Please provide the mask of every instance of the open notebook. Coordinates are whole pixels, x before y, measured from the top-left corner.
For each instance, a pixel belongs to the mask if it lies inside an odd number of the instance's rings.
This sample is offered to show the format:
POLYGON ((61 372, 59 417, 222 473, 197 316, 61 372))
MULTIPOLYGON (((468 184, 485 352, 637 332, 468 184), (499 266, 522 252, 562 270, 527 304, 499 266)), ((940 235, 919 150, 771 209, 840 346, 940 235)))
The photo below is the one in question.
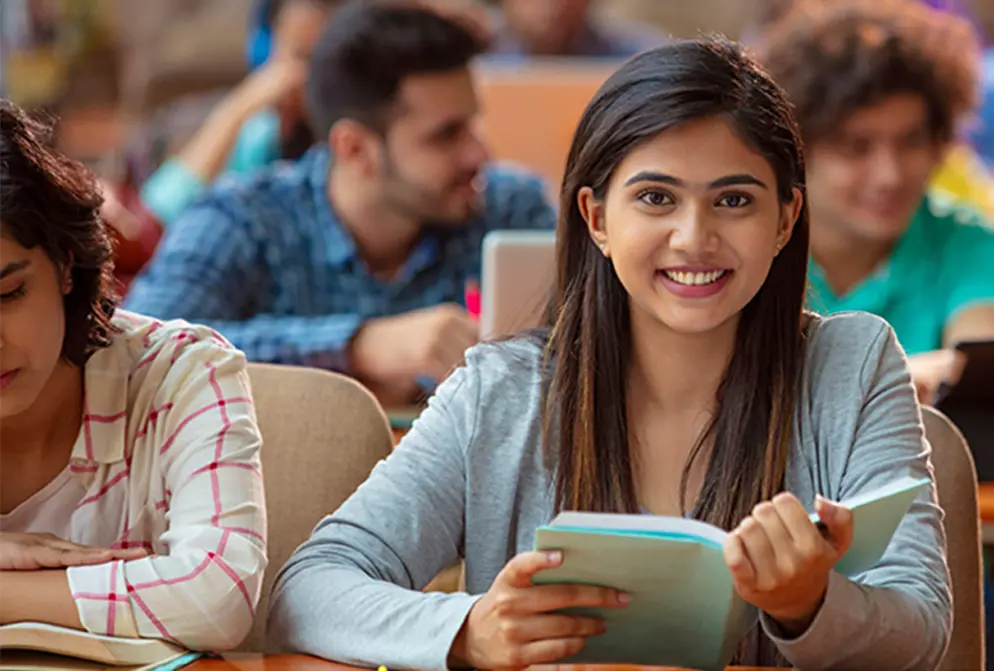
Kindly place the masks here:
MULTIPOLYGON (((703 522, 674 517, 564 512, 536 532, 536 550, 563 550, 563 565, 534 575, 534 584, 567 583, 595 584, 623 590, 633 597, 627 608, 581 611, 604 619, 608 628, 604 635, 587 639, 585 649, 567 662, 636 664, 695 668, 709 671, 725 669, 746 631, 756 622, 757 611, 738 596, 723 557, 724 531, 703 522)), ((854 540, 835 570, 850 577, 876 566, 912 502, 928 485, 928 479, 906 478, 842 502, 854 512, 854 540)))
POLYGON ((77 671, 111 668, 136 671, 158 670, 169 671, 182 667, 201 656, 164 641, 149 639, 135 639, 108 637, 77 630, 39 623, 17 623, 0 627, 0 670, 15 669, 22 671, 77 671))

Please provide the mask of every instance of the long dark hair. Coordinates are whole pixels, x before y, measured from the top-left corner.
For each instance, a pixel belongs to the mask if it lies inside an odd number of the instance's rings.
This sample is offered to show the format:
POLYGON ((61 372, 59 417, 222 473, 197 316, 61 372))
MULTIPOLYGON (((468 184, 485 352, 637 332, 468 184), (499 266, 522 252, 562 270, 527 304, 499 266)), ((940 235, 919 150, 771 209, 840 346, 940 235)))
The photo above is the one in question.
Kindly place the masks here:
MULTIPOLYGON (((638 509, 627 421, 627 378, 631 361, 631 328, 627 294, 612 266, 592 242, 576 201, 579 190, 588 186, 601 199, 616 167, 637 145, 674 126, 707 117, 722 117, 730 121, 741 139, 763 155, 776 173, 778 198, 785 204, 793 199, 792 189, 804 187, 804 169, 798 130, 783 90, 738 46, 724 40, 696 40, 670 44, 632 58, 607 80, 589 103, 576 129, 563 180, 557 238, 557 283, 548 313, 554 317, 546 348, 547 377, 543 412, 546 455, 555 471, 556 509, 635 513, 638 509)), ((804 353, 802 321, 808 251, 808 214, 805 206, 786 246, 774 261, 764 285, 742 311, 734 351, 717 393, 715 414, 695 446, 682 475, 681 504, 686 508, 686 487, 692 464, 704 455, 703 446, 713 440, 702 490, 692 516, 730 530, 759 503, 782 491, 793 414, 804 353)))

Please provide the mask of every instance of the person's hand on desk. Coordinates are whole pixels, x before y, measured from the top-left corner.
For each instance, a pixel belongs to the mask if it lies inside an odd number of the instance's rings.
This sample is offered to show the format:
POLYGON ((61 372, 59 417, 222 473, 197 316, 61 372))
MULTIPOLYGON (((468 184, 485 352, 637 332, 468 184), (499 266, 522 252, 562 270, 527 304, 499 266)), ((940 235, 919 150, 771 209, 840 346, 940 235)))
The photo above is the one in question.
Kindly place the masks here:
POLYGON ((797 637, 807 630, 823 603, 831 571, 850 546, 853 534, 853 516, 847 508, 818 497, 814 507, 826 529, 824 535, 810 518, 797 498, 788 493, 781 493, 770 502, 761 503, 729 534, 724 547, 725 559, 735 582, 735 588, 744 600, 754 605, 778 623, 786 637, 797 637))
POLYGON ((0 532, 0 571, 24 571, 65 568, 72 566, 99 564, 115 560, 129 560, 140 559, 148 555, 144 548, 119 549, 107 549, 82 545, 63 540, 51 534, 9 532, 0 532))
POLYGON ((586 638, 604 633, 604 624, 600 619, 555 613, 563 609, 577 607, 596 607, 621 608, 627 605, 627 595, 608 588, 580 585, 553 585, 533 586, 532 579, 534 573, 561 565, 562 553, 527 552, 515 556, 497 576, 488 592, 473 607, 451 647, 449 666, 488 669, 522 669, 532 665, 555 662, 580 651, 584 646, 586 638))
POLYGON ((373 389, 391 387, 404 390, 410 394, 417 393, 419 379, 426 378, 437 383, 450 373, 452 369, 462 361, 465 351, 479 341, 479 326, 462 307, 451 304, 444 304, 395 316, 372 319, 362 325, 352 340, 350 348, 350 360, 354 373, 373 389))
POLYGON ((916 390, 919 402, 923 404, 934 404, 940 387, 944 383, 955 384, 962 374, 966 358, 964 354, 956 350, 947 348, 914 355, 908 357, 908 365, 916 390))

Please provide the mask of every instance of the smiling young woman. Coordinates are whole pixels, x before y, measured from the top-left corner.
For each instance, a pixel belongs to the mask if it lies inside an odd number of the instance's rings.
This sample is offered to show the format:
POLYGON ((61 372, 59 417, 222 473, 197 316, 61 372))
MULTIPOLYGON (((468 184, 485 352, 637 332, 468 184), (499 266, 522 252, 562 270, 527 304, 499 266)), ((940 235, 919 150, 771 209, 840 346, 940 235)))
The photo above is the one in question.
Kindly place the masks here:
POLYGON ((531 575, 564 561, 561 553, 532 553, 535 531, 561 510, 690 515, 731 531, 724 554, 740 595, 762 611, 761 624, 741 644, 738 663, 789 663, 805 669, 934 669, 944 651, 950 628, 950 598, 940 514, 931 490, 913 504, 879 565, 852 581, 832 571, 851 541, 852 515, 834 502, 909 475, 930 478, 929 451, 905 358, 886 322, 862 313, 823 319, 803 312, 808 241, 803 162, 797 128, 783 91, 734 44, 707 40, 678 43, 641 54, 623 65, 596 94, 580 120, 567 161, 557 233, 557 280, 547 329, 475 348, 442 386, 398 448, 339 510, 322 522, 277 578, 269 624, 274 644, 332 659, 415 668, 443 668, 448 665, 500 668, 554 662, 577 651, 605 626, 599 620, 559 613, 569 607, 625 607, 628 597, 613 590, 580 585, 532 586, 531 575), (464 557, 468 594, 423 594, 418 592, 437 572, 464 557), (828 528, 824 538, 807 515, 815 508, 828 528))
POLYGON ((244 356, 209 329, 180 322, 160 322, 115 309, 110 241, 98 214, 103 198, 86 169, 49 148, 47 129, 10 104, 0 101, 0 456, 0 624, 21 621, 47 622, 110 636, 163 638, 200 650, 226 650, 238 645, 251 627, 265 565, 265 512, 259 458, 260 438, 251 402, 244 356))

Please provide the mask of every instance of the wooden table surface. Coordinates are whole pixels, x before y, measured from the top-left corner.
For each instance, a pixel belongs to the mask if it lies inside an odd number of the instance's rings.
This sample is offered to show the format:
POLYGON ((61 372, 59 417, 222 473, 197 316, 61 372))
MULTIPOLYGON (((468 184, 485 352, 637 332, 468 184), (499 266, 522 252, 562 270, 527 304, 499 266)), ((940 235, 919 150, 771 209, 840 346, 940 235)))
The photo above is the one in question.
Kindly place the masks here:
MULTIPOLYGON (((301 655, 275 655, 271 656, 251 655, 226 655, 221 659, 208 659, 199 661, 187 667, 188 671, 358 671, 356 668, 301 655)), ((646 671, 654 667, 643 667, 616 665, 604 665, 602 666, 560 666, 559 669, 567 669, 574 671, 646 671)), ((777 671, 771 667, 730 667, 729 671, 777 671)), ((665 669, 660 668, 656 671, 681 671, 678 669, 665 669)))

